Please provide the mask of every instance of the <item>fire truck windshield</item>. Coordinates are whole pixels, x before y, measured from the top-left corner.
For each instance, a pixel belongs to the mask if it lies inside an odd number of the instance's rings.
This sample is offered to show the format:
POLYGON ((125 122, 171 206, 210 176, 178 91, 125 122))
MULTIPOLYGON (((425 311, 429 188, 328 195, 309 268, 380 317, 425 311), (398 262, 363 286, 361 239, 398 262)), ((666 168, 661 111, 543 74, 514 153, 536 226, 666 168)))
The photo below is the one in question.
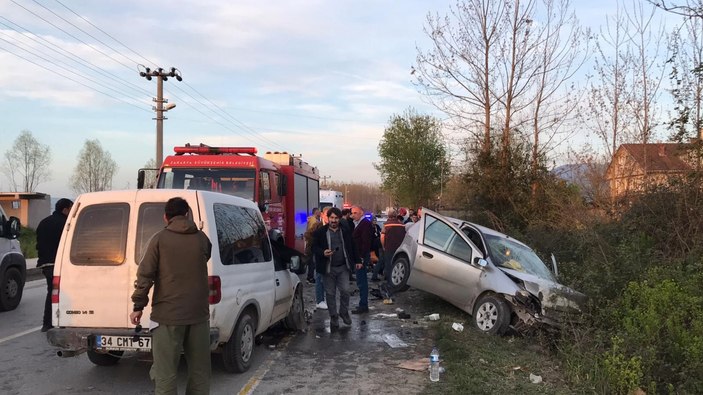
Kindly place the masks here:
POLYGON ((191 169, 187 168, 164 168, 159 178, 158 188, 175 189, 191 189, 220 192, 240 197, 254 201, 256 174, 253 169, 228 169, 206 168, 191 169))

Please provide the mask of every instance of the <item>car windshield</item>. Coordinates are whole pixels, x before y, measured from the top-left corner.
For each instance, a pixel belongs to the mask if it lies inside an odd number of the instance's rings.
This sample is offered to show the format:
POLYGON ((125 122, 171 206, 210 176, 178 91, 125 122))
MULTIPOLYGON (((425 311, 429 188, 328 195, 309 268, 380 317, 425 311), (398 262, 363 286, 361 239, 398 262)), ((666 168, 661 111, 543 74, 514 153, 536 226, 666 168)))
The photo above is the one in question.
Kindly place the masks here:
POLYGON ((534 275, 543 279, 555 281, 551 272, 536 254, 530 248, 506 238, 492 235, 485 235, 485 237, 491 259, 496 266, 512 269, 517 271, 534 275))
POLYGON ((191 189, 220 192, 240 197, 254 201, 255 185, 255 171, 250 169, 228 169, 206 168, 189 169, 187 168, 166 168, 160 176, 158 184, 158 188, 181 189, 191 189))

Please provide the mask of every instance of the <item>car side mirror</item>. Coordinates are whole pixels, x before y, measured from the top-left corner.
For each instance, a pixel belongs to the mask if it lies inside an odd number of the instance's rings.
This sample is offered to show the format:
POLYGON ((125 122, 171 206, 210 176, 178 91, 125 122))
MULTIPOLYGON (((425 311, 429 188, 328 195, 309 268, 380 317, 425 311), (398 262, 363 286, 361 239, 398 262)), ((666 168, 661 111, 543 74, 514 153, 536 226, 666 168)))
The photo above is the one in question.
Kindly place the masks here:
POLYGON ((289 265, 289 270, 295 273, 297 273, 301 272, 301 260, 299 256, 293 256, 290 258, 289 265))
POLYGON ((477 257, 475 257, 474 260, 474 264, 482 268, 487 266, 488 264, 487 260, 483 258, 477 257))
POLYGON ((144 169, 140 169, 138 170, 137 185, 137 189, 143 189, 145 182, 145 171, 144 169))
MULTIPOLYGON (((11 239, 15 239, 19 236, 20 232, 20 220, 16 217, 12 216, 2 224, 2 231, 1 236, 5 238, 11 239)), ((2 219, 4 220, 4 216, 2 219)))

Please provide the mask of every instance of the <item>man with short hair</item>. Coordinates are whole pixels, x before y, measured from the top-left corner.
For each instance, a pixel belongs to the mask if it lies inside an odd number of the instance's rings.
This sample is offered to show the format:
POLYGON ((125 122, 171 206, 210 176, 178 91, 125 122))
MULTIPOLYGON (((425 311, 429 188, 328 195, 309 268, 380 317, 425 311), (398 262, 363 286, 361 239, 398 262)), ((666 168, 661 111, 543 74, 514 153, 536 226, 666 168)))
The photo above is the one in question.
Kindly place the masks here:
POLYGON ((349 314, 349 275, 354 264, 358 264, 360 261, 357 255, 353 240, 348 229, 340 225, 342 214, 338 208, 334 207, 327 212, 328 223, 317 230, 313 236, 313 251, 316 261, 316 270, 322 275, 326 294, 328 310, 330 318, 330 329, 339 328, 339 317, 347 325, 351 325, 351 318, 349 314), (336 298, 337 291, 339 291, 339 308, 337 307, 336 298))
POLYGON ((147 249, 139 265, 132 301, 134 306, 129 320, 135 325, 139 325, 143 309, 149 302, 149 291, 153 285, 151 321, 158 326, 151 330, 153 362, 150 374, 155 383, 155 394, 177 394, 177 372, 182 350, 187 363, 188 371, 186 394, 209 394, 211 369, 209 318, 209 294, 207 262, 210 258, 212 245, 208 238, 188 216, 190 209, 188 203, 180 197, 169 199, 165 206, 164 219, 167 225, 150 239, 147 249))
POLYGON ((53 327, 51 313, 52 308, 51 303, 51 296, 53 289, 53 272, 58 248, 62 232, 69 213, 74 203, 70 199, 62 198, 55 203, 55 211, 49 216, 43 219, 36 228, 36 247, 38 255, 37 267, 40 268, 47 281, 47 293, 44 310, 42 332, 46 332, 53 327))
POLYGON ((368 286, 367 269, 370 264, 371 241, 372 235, 372 226, 370 221, 364 216, 364 212, 362 208, 358 206, 353 206, 351 210, 351 216, 354 222, 354 226, 352 236, 357 249, 357 253, 361 260, 356 266, 356 282, 359 289, 360 299, 358 307, 352 310, 352 314, 362 314, 368 312, 368 286))

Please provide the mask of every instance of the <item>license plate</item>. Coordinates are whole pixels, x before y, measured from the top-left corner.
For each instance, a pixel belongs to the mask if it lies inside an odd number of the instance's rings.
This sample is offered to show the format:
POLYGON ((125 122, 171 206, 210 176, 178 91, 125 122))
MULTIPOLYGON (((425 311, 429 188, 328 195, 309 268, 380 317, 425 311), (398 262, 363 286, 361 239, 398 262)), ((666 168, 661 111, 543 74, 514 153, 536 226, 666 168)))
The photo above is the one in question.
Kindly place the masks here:
POLYGON ((151 337, 131 336, 98 335, 97 334, 95 344, 96 348, 106 350, 128 350, 151 351, 151 337))

